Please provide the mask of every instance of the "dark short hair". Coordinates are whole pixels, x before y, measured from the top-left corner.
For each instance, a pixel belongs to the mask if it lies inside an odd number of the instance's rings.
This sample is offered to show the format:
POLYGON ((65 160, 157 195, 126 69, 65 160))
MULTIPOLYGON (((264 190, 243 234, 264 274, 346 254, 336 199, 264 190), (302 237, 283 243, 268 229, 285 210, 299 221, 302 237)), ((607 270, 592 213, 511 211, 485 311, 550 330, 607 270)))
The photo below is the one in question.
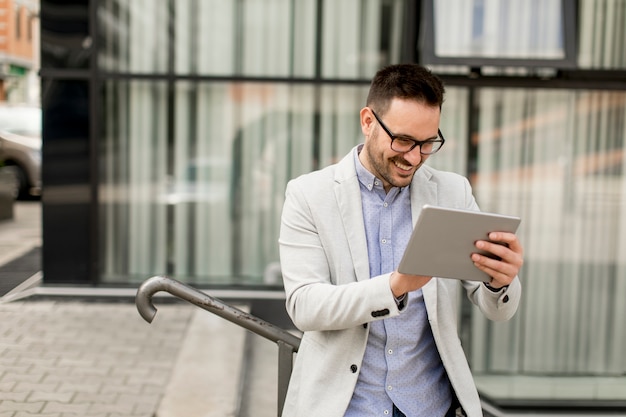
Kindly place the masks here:
POLYGON ((413 100, 441 108, 444 100, 445 89, 443 83, 439 77, 435 75, 428 69, 417 64, 398 64, 385 67, 379 70, 372 79, 366 105, 373 108, 382 115, 386 112, 392 100, 396 98, 413 100))

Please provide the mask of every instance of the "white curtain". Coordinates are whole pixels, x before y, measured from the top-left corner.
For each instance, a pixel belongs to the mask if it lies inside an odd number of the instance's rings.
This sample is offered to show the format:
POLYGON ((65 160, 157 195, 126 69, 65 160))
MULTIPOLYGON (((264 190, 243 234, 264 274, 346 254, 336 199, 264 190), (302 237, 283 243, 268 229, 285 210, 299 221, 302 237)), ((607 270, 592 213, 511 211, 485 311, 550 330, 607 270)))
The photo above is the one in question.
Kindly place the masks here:
POLYGON ((383 64, 391 62, 399 62, 401 44, 399 40, 403 30, 403 13, 406 1, 402 0, 385 1, 381 0, 323 0, 323 24, 321 36, 322 46, 322 76, 326 78, 349 79, 370 79, 383 64), (381 43, 383 38, 389 38, 389 51, 381 51, 381 43), (388 16, 384 21, 382 16, 388 16))
POLYGON ((434 4, 435 20, 435 53, 439 56, 478 56, 488 58, 536 58, 555 59, 564 58, 562 12, 562 0, 536 0, 518 1, 496 0, 435 0, 434 4))
MULTIPOLYGON (((103 109, 109 116, 104 121, 104 133, 100 198, 101 202, 100 216, 104 223, 101 245, 104 255, 103 267, 106 276, 114 280, 124 276, 144 278, 156 271, 165 272, 168 260, 167 251, 167 222, 166 209, 157 199, 164 193, 167 180, 167 89, 165 83, 134 82, 107 83, 104 88, 108 100, 103 100, 103 109)), ((120 23, 122 29, 110 36, 111 50, 105 49, 102 55, 103 67, 124 71, 147 72, 162 70, 167 60, 163 46, 167 34, 160 32, 148 38, 144 34, 155 26, 162 27, 167 23, 167 9, 142 0, 128 4, 127 8, 115 8, 117 15, 110 14, 111 10, 104 8, 100 14, 101 22, 109 27, 120 23), (113 50, 125 59, 112 59, 113 50), (115 16, 120 18, 119 23, 115 21, 115 16)), ((113 6, 115 2, 108 2, 108 6, 113 6)))
POLYGON ((436 154, 430 157, 426 163, 434 168, 448 171, 452 171, 464 175, 467 173, 468 148, 469 114, 468 108, 469 92, 468 88, 450 87, 446 87, 445 100, 441 114, 440 129, 445 141, 443 148, 436 154))
POLYGON ((583 68, 618 69, 626 68, 626 30, 626 0, 588 0, 578 2, 580 9, 578 15, 580 20, 578 40, 579 44, 578 63, 583 68))
POLYGON ((478 172, 475 183, 477 199, 483 210, 519 215, 523 220, 518 234, 525 247, 525 264, 520 275, 525 290, 522 305, 514 320, 504 325, 485 321, 478 313, 473 319, 471 358, 473 369, 479 373, 497 373, 618 376, 626 373, 626 327, 623 322, 626 293, 626 203, 626 162, 623 151, 626 135, 626 95, 622 92, 547 90, 481 89, 480 94, 479 149, 478 172))
MULTIPOLYGON (((101 198, 103 230, 104 280, 115 281, 127 275, 141 279, 150 274, 165 273, 195 283, 259 283, 267 270, 275 270, 278 257, 276 241, 286 182, 291 178, 336 161, 361 139, 357 112, 365 104, 366 86, 179 80, 108 82, 105 91, 104 110, 106 114, 101 198)), ((317 42, 322 42, 321 76, 333 79, 370 78, 381 63, 399 55, 399 41, 381 56, 380 37, 400 38, 403 1, 353 0, 338 2, 322 1, 323 34, 317 34, 318 3, 306 0, 267 0, 223 1, 219 0, 121 1, 107 0, 99 10, 99 21, 106 40, 98 58, 104 70, 143 74, 159 74, 260 77, 315 77, 317 42)))

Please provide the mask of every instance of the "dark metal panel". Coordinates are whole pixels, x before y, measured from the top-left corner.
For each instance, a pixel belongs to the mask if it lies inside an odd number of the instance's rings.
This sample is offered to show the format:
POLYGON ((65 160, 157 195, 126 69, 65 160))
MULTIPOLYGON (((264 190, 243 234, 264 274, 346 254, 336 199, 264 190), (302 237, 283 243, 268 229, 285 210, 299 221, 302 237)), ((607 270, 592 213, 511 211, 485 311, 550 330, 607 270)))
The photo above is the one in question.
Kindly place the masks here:
POLYGON ((91 199, 90 186, 89 107, 89 83, 85 81, 59 81, 43 80, 46 92, 42 103, 43 113, 42 179, 44 185, 42 197, 42 231, 44 243, 42 257, 45 283, 88 283, 91 278, 89 272, 90 224, 89 220, 91 199))
POLYGON ((40 14, 41 36, 41 68, 83 69, 88 67, 92 48, 92 39, 90 35, 88 13, 89 2, 82 0, 41 0, 40 14))
POLYGON ((89 124, 96 119, 89 113, 94 111, 91 90, 96 75, 90 71, 93 60, 94 40, 89 10, 94 7, 92 2, 81 0, 42 0, 40 9, 41 23, 41 42, 42 112, 43 118, 42 143, 42 232, 43 238, 42 261, 45 284, 87 284, 95 282, 92 264, 94 260, 93 243, 95 236, 92 207, 97 203, 94 197, 94 173, 97 168, 93 158, 94 126, 89 124))

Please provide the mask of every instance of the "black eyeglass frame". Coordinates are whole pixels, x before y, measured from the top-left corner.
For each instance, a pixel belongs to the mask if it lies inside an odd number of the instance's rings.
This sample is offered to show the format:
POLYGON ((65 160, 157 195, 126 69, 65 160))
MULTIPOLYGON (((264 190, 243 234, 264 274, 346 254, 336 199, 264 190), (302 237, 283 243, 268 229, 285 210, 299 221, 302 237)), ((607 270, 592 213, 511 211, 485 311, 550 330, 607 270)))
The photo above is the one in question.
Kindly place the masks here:
POLYGON ((390 146, 393 151, 397 152, 406 153, 412 151, 414 148, 419 146, 421 155, 431 155, 439 151, 443 146, 445 142, 445 139, 440 129, 438 129, 438 135, 439 139, 431 139, 420 141, 403 136, 394 135, 383 122, 373 109, 369 108, 380 125, 390 138, 391 140, 390 146), (399 138, 405 141, 412 141, 413 145, 407 150, 399 151, 393 148, 394 140, 399 139, 399 138), (423 152, 421 146, 428 143, 441 143, 441 145, 435 150, 431 152, 423 152))

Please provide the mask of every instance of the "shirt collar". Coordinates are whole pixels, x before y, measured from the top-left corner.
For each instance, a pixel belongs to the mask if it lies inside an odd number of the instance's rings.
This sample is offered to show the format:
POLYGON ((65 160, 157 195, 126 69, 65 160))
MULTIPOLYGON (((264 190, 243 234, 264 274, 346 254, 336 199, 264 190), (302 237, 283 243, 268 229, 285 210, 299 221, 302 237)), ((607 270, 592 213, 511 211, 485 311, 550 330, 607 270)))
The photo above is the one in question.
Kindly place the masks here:
MULTIPOLYGON (((356 171, 357 177, 360 183, 370 191, 372 191, 375 187, 378 188, 384 192, 382 181, 374 176, 373 174, 364 167, 359 158, 359 154, 363 148, 364 144, 360 144, 355 147, 353 152, 356 171)), ((390 193, 397 189, 398 194, 399 193, 406 188, 410 186, 400 188, 396 187, 392 187, 390 193)))
MULTIPOLYGON (((360 183, 366 188, 371 192, 377 180, 375 176, 364 167, 359 158, 359 155, 364 145, 361 144, 355 147, 353 152, 356 170, 357 177, 360 183)), ((378 182, 382 188, 382 184, 378 181, 378 182)))

